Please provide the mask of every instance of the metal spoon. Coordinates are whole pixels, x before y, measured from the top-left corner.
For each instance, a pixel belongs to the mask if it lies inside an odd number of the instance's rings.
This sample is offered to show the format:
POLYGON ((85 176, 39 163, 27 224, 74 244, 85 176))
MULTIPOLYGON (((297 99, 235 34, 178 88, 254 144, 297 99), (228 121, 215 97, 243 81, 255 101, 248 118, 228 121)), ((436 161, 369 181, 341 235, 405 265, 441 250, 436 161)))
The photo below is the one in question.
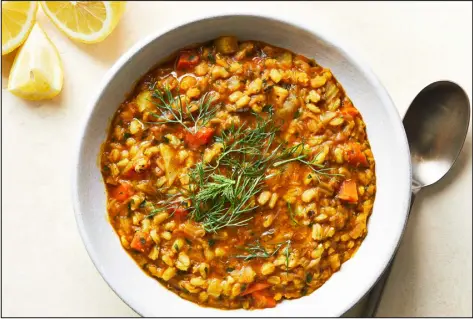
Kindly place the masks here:
MULTIPOLYGON (((460 153, 466 137, 470 119, 470 105, 468 97, 462 88, 456 84, 448 81, 438 81, 427 86, 418 94, 411 104, 404 118, 403 122, 409 144, 412 166, 412 186, 411 209, 416 195, 422 188, 433 184, 441 180, 452 167, 460 153)), ((368 295, 368 300, 361 317, 375 317, 388 277, 392 268, 393 258, 381 277, 368 295)))

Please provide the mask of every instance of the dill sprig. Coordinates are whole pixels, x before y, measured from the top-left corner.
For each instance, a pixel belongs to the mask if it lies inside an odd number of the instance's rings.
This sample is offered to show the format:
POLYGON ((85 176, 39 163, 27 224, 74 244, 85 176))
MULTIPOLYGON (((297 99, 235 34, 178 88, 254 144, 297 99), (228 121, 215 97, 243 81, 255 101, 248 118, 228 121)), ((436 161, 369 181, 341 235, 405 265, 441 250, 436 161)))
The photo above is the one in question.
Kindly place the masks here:
POLYGON ((277 131, 269 122, 258 119, 254 128, 243 125, 237 128, 233 126, 216 138, 216 142, 223 145, 222 151, 217 157, 213 166, 208 164, 198 163, 189 173, 192 183, 197 186, 195 191, 188 196, 192 203, 191 217, 202 224, 207 231, 214 232, 222 228, 229 226, 233 227, 245 225, 254 217, 244 217, 245 214, 252 211, 258 207, 254 199, 255 195, 260 192, 264 179, 264 172, 271 164, 277 152, 269 152, 277 131), (231 172, 229 176, 224 176, 220 172, 225 169, 231 172))
POLYGON ((196 200, 201 202, 211 200, 216 200, 219 195, 222 195, 232 200, 234 195, 232 189, 237 182, 222 175, 214 174, 211 176, 214 181, 206 184, 200 191, 196 196, 196 200))
POLYGON ((315 162, 315 158, 317 158, 317 156, 314 157, 314 160, 308 160, 308 155, 304 153, 305 145, 304 141, 300 143, 295 145, 291 147, 284 150, 280 156, 280 160, 274 163, 272 167, 278 167, 285 164, 292 162, 299 162, 308 166, 312 169, 313 172, 317 174, 316 177, 320 180, 318 175, 333 176, 343 176, 342 174, 332 173, 328 173, 334 168, 327 168, 323 165, 319 164, 315 162), (295 156, 296 157, 290 157, 295 156))
MULTIPOLYGON (((186 199, 181 196, 183 195, 179 194, 173 194, 175 195, 171 195, 168 199, 159 201, 156 203, 163 206, 160 206, 160 207, 152 209, 145 217, 145 218, 149 218, 153 217, 159 213, 164 211, 168 211, 174 207, 178 206, 184 203, 185 203, 186 199)), ((171 216, 175 213, 173 212, 172 212, 170 216, 171 216)))
POLYGON ((290 203, 288 201, 287 204, 289 215, 291 220, 294 225, 299 225, 299 223, 295 220, 293 211, 290 203))
POLYGON ((254 128, 247 128, 243 129, 244 125, 237 128, 233 126, 216 138, 216 142, 222 143, 223 147, 222 153, 218 157, 216 161, 216 166, 223 165, 238 170, 247 177, 257 177, 263 174, 267 167, 271 165, 277 157, 278 151, 283 145, 280 145, 270 151, 276 136, 278 129, 269 122, 266 122, 259 117, 254 128))
POLYGON ((169 208, 167 206, 163 206, 163 207, 156 208, 149 212, 149 214, 145 216, 145 218, 149 218, 153 217, 157 214, 163 211, 165 211, 169 208))
POLYGON ((288 240, 287 243, 284 253, 286 261, 286 275, 288 272, 289 268, 290 254, 291 240, 288 240))
POLYGON ((278 161, 273 164, 273 167, 277 167, 291 162, 303 160, 307 158, 307 156, 304 152, 305 146, 305 142, 300 142, 302 143, 295 144, 294 146, 284 149, 281 153, 278 158, 278 161))
POLYGON ((161 112, 161 114, 150 112, 152 116, 158 119, 158 121, 147 122, 153 124, 175 123, 184 127, 188 132, 193 133, 197 132, 202 127, 206 125, 216 114, 217 108, 211 108, 212 102, 212 97, 207 94, 203 95, 198 101, 189 105, 196 105, 196 109, 185 107, 180 96, 174 97, 170 89, 166 87, 161 92, 159 89, 155 89, 152 96, 157 101, 152 101, 158 108, 161 112))
MULTIPOLYGON (((264 172, 271 166, 276 167, 295 161, 310 165, 316 173, 329 175, 328 170, 321 165, 309 162, 304 151, 305 144, 301 143, 285 149, 282 143, 274 147, 277 130, 270 122, 258 117, 254 127, 249 127, 244 124, 238 127, 232 126, 215 138, 216 142, 222 144, 222 151, 217 157, 214 165, 199 163, 188 173, 192 182, 196 187, 195 191, 190 194, 189 198, 192 204, 191 211, 191 217, 198 222, 202 223, 206 231, 214 232, 222 228, 246 225, 252 217, 243 216, 259 207, 253 197, 260 192, 265 179, 264 172), (230 172, 230 176, 225 176, 222 171, 230 172)), ((288 206, 292 222, 298 224, 292 213, 292 208, 288 206)))
POLYGON ((191 215, 194 220, 201 222, 204 228, 208 232, 215 232, 222 228, 230 226, 234 227, 246 225, 252 216, 243 219, 243 215, 257 208, 254 202, 253 198, 261 189, 261 182, 264 178, 260 177, 254 179, 246 178, 240 175, 233 174, 230 178, 218 174, 212 173, 208 178, 212 182, 202 183, 202 172, 200 167, 197 172, 200 179, 199 184, 203 184, 198 191, 190 195, 190 199, 192 203, 192 210, 191 215))
POLYGON ((269 122, 266 122, 262 119, 258 119, 254 128, 247 127, 244 122, 238 129, 233 125, 227 130, 222 132, 221 136, 216 137, 216 142, 220 142, 224 147, 222 153, 221 153, 217 162, 230 159, 228 155, 232 154, 243 155, 244 159, 250 157, 260 157, 266 155, 275 138, 275 134, 279 130, 269 122), (266 146, 262 149, 265 144, 266 146))
POLYGON ((315 174, 316 172, 316 177, 319 181, 320 183, 320 179, 318 175, 331 176, 337 176, 341 177, 345 176, 342 174, 334 173, 330 173, 328 172, 334 169, 330 167, 324 168, 315 168, 318 167, 325 167, 318 164, 317 164, 312 161, 308 161, 304 159, 298 159, 298 161, 310 167, 315 174))
POLYGON ((269 252, 266 248, 262 246, 259 240, 256 240, 254 243, 250 244, 243 248, 249 254, 243 255, 237 255, 233 258, 238 258, 247 261, 257 258, 269 258, 277 254, 280 249, 285 245, 287 250, 290 244, 290 240, 283 242, 275 244, 266 244, 269 245, 273 245, 275 246, 273 250, 269 252))
MULTIPOLYGON (((190 203, 190 217, 196 221, 201 223, 207 232, 215 232, 225 227, 236 227, 245 225, 254 217, 247 214, 258 208, 255 197, 262 189, 264 181, 268 176, 263 175, 270 166, 277 167, 295 161, 308 165, 318 174, 333 175, 328 173, 330 169, 308 160, 307 156, 304 152, 304 142, 285 149, 285 143, 275 146, 277 128, 269 121, 257 116, 255 124, 251 127, 244 123, 238 127, 233 125, 215 138, 215 142, 222 144, 222 149, 213 164, 200 162, 189 171, 192 189, 183 194, 190 203)), ((174 120, 185 125, 182 113, 174 113, 172 107, 168 112, 174 115, 174 120)), ((198 122, 202 123, 202 118, 198 116, 190 118, 198 122)), ((293 223, 297 224, 292 213, 292 208, 288 206, 293 223)), ((167 90, 168 100, 172 98, 172 94, 167 90)), ((165 99, 162 95, 160 100, 164 103, 165 99)), ((169 108, 169 104, 163 108, 169 108)), ((185 128, 191 130, 187 125, 185 128)))
POLYGON ((211 62, 213 64, 217 63, 216 62, 216 60, 214 54, 211 52, 209 52, 207 56, 207 57, 210 63, 211 62))

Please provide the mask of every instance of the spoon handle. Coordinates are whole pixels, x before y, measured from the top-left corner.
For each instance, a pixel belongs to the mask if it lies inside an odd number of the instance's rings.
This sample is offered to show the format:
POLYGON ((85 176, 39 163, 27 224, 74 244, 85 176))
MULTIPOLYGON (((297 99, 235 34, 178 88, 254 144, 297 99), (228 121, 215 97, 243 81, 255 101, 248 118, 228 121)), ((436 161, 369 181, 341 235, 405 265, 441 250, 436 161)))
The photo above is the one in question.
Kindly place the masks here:
MULTIPOLYGON (((373 288, 370 292, 368 296, 368 300, 366 305, 361 316, 362 317, 375 317, 382 297, 387 280, 391 272, 394 260, 400 246, 398 246, 390 262, 381 276, 373 288)), ((416 191, 414 191, 411 196, 410 206, 409 210, 408 217, 409 218, 411 212, 415 197, 416 191)))

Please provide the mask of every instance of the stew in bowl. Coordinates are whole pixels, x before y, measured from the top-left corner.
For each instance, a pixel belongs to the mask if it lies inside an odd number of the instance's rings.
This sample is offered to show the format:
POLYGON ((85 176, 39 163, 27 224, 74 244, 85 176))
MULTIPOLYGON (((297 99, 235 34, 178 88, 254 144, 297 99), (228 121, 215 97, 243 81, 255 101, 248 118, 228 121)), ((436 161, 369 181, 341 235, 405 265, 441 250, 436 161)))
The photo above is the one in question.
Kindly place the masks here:
POLYGON ((247 309, 275 307, 281 301, 309 295, 320 287, 354 255, 367 234, 367 223, 372 211, 376 192, 375 163, 362 116, 332 72, 314 60, 288 50, 257 41, 240 41, 234 36, 223 36, 206 43, 182 49, 146 74, 139 82, 133 92, 119 107, 114 116, 100 154, 101 170, 107 191, 107 208, 110 221, 123 247, 147 274, 181 297, 201 305, 226 309, 242 308, 247 309))

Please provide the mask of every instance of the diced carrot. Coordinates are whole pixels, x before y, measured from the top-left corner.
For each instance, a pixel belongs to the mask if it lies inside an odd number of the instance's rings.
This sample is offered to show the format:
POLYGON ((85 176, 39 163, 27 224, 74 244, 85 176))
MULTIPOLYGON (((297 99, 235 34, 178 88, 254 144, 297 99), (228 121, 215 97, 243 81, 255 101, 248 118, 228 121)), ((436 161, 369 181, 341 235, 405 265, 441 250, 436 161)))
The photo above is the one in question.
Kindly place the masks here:
POLYGON ((266 295, 264 294, 260 291, 255 291, 251 294, 254 300, 254 304, 256 308, 272 308, 276 306, 276 302, 274 298, 266 295))
POLYGON ((348 162, 352 165, 357 166, 361 165, 364 166, 368 166, 368 162, 364 153, 361 152, 361 147, 359 143, 351 142, 353 143, 349 143, 348 148, 346 152, 348 162))
POLYGON ((249 286, 241 295, 242 296, 253 293, 253 292, 263 290, 271 286, 267 283, 256 283, 254 284, 249 286))
POLYGON ((347 201, 351 203, 356 203, 358 200, 357 186, 355 181, 351 180, 345 180, 342 184, 339 191, 338 196, 341 200, 343 200, 347 201))
POLYGON ((353 117, 357 116, 359 113, 357 109, 353 107, 345 107, 347 108, 342 108, 340 111, 342 114, 349 115, 353 117))
POLYGON ((137 231, 134 236, 130 245, 130 247, 136 250, 141 252, 145 252, 148 247, 150 242, 148 234, 140 231, 137 231))
POLYGON ((184 139, 187 144, 190 148, 195 149, 210 142, 214 134, 215 130, 211 128, 204 127, 200 129, 200 130, 193 134, 189 132, 187 132, 184 139))
POLYGON ((185 69, 198 64, 200 61, 200 56, 193 52, 182 52, 179 56, 176 68, 179 70, 185 69))
POLYGON ((119 201, 124 201, 133 195, 134 193, 130 184, 126 183, 121 183, 120 185, 116 187, 111 190, 111 197, 112 197, 119 201))
POLYGON ((352 117, 357 117, 355 116, 359 115, 359 111, 354 107, 352 102, 350 99, 346 98, 344 99, 343 99, 341 108, 340 109, 340 113, 344 115, 348 115, 352 117))

